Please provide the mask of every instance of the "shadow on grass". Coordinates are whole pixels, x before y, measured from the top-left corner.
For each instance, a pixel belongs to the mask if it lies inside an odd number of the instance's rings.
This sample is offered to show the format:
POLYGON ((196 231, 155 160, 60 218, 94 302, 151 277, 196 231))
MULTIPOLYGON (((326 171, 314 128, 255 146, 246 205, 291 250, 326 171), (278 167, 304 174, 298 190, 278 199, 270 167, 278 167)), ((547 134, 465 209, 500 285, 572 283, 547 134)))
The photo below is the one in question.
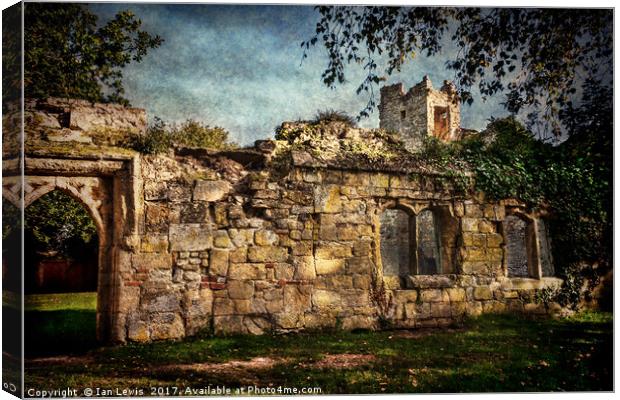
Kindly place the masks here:
POLYGON ((26 311, 25 316, 25 354, 27 358, 74 354, 80 354, 99 347, 96 337, 96 312, 92 310, 57 310, 55 311, 26 311))
MULTIPOLYGON (((259 386, 278 385, 290 387, 320 386, 325 394, 364 393, 428 393, 489 392, 608 391, 613 389, 613 331, 611 315, 594 313, 595 319, 582 317, 577 320, 537 320, 512 316, 487 316, 467 321, 465 330, 450 333, 437 330, 428 335, 414 338, 404 332, 358 332, 305 333, 277 336, 257 336, 198 337, 176 342, 163 342, 102 348, 89 354, 92 359, 58 363, 49 362, 27 365, 27 381, 35 386, 49 384, 51 375, 56 385, 134 385, 140 387, 175 385, 180 386, 222 385, 233 387, 255 384, 259 386), (349 368, 314 363, 328 354, 369 354, 368 362, 349 368), (248 360, 257 357, 281 360, 263 368, 253 368, 218 365, 205 368, 205 364, 220 364, 230 360, 248 360)), ((74 350, 77 340, 62 339, 74 350)))

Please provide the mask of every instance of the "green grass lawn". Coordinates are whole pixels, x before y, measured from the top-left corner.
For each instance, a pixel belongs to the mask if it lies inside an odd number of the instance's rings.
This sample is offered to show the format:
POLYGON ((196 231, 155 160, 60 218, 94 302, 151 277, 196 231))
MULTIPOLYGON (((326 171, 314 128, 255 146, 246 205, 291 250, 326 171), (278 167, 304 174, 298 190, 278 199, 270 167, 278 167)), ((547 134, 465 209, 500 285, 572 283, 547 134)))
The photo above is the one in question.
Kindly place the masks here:
POLYGON ((76 353, 81 353, 97 347, 96 336, 96 292, 78 293, 40 294, 26 295, 24 300, 25 310, 25 330, 24 335, 26 357, 76 353))
POLYGON ((47 328, 38 333, 47 347, 61 349, 42 351, 39 345, 26 364, 26 388, 62 387, 143 388, 148 396, 151 386, 176 387, 180 390, 220 385, 234 389, 251 385, 262 387, 320 387, 323 394, 358 393, 567 391, 613 390, 612 315, 607 313, 584 313, 568 319, 531 319, 517 316, 491 315, 466 321, 462 328, 431 331, 334 332, 281 335, 212 337, 207 335, 176 342, 164 342, 97 348, 89 339, 75 350, 65 342, 78 340, 80 325, 85 337, 94 336, 94 325, 69 322, 74 316, 70 311, 86 311, 76 305, 93 305, 85 299, 66 300, 78 308, 70 310, 59 308, 61 302, 39 298, 36 303, 49 311, 31 310, 47 328), (39 358, 46 355, 57 355, 52 358, 39 358))

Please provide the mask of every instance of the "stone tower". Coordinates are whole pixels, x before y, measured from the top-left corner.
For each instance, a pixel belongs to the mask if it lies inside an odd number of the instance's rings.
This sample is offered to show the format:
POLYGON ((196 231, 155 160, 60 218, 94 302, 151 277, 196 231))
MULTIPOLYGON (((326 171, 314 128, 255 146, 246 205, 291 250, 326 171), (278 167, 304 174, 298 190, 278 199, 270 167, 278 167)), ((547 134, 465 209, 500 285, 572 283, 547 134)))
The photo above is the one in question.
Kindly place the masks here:
POLYGON ((440 90, 434 89, 428 76, 425 76, 422 81, 405 93, 402 83, 381 87, 381 99, 379 107, 380 115, 380 128, 400 132, 408 150, 413 151, 419 148, 425 136, 434 136, 444 141, 458 140, 460 136, 460 112, 459 101, 454 84, 446 80, 440 90))

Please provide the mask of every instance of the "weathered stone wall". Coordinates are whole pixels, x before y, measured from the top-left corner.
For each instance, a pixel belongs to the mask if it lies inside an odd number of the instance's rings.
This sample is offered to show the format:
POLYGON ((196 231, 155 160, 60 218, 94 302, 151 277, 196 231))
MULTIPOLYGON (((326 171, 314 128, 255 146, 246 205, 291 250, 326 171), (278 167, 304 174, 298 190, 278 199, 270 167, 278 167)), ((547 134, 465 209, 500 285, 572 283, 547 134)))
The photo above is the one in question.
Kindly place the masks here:
POLYGON ((133 270, 125 284, 135 288, 135 310, 128 314, 128 340, 140 340, 182 337, 202 329, 212 329, 216 332, 256 333, 332 327, 377 329, 379 318, 386 318, 399 327, 432 326, 450 324, 466 315, 509 310, 545 312, 533 299, 535 289, 558 281, 507 278, 504 263, 504 240, 498 229, 505 216, 504 205, 454 199, 446 190, 429 186, 423 178, 384 173, 304 168, 296 168, 284 177, 275 177, 263 172, 245 171, 238 163, 235 174, 225 174, 235 163, 230 160, 174 159, 160 156, 144 158, 143 167, 145 206, 145 229, 139 253, 132 255, 133 270), (418 224, 422 249, 433 248, 432 236, 439 234, 424 229, 431 220, 429 207, 444 207, 458 223, 459 229, 448 232, 453 236, 452 274, 424 275, 404 274, 399 260, 397 273, 382 274, 382 260, 408 257, 406 243, 401 236, 388 245, 381 242, 382 223, 395 223, 397 233, 406 231, 402 218, 386 218, 384 211, 393 202, 415 214, 423 216, 424 224, 418 224), (201 163, 212 166, 196 172, 196 179, 183 179, 182 165, 197 165, 201 163), (385 298, 377 298, 381 284, 386 288, 385 298), (395 252, 382 257, 381 250, 395 252), (390 305, 384 311, 379 304, 390 305))
MULTIPOLYGON (((82 201, 98 200, 107 208, 100 224, 108 239, 99 260, 106 266, 100 275, 99 317, 114 341, 142 341, 179 338, 205 330, 258 334, 270 331, 291 331, 322 328, 379 328, 379 320, 405 327, 449 325, 467 315, 510 310, 525 312, 547 312, 534 301, 535 290, 560 281, 554 278, 508 278, 505 236, 507 212, 526 212, 513 202, 488 203, 481 199, 463 199, 425 173, 366 171, 325 166, 317 167, 301 156, 284 157, 275 152, 280 146, 273 142, 262 142, 255 148, 223 153, 178 148, 164 155, 146 156, 124 149, 112 150, 108 144, 80 140, 64 147, 50 144, 55 132, 65 129, 47 125, 34 129, 26 157, 27 174, 59 175, 61 182, 84 175, 105 177, 109 183, 107 191, 89 194, 79 190, 72 194, 82 201), (431 247, 438 275, 415 275, 415 271, 430 271, 417 256, 431 247), (411 268, 389 267, 384 251, 401 254, 394 258, 408 260, 411 268), (397 209, 415 222, 406 229, 402 218, 385 218, 386 210, 397 209), (407 230, 410 238, 394 237, 393 243, 382 243, 382 236, 392 229, 397 235, 407 230)), ((540 254, 539 228, 530 238, 534 243, 532 254, 540 254)), ((544 262, 534 259, 530 268, 540 270, 544 262)), ((80 131, 88 137, 90 130, 80 131)))

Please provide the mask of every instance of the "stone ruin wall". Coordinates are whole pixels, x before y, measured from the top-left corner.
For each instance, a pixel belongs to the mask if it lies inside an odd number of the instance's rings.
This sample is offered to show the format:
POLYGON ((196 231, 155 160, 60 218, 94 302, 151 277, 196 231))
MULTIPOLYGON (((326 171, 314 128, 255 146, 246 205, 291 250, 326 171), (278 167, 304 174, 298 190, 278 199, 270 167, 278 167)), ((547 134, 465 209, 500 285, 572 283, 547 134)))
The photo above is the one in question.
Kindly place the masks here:
POLYGON ((221 333, 246 333, 285 332, 320 328, 379 329, 386 323, 396 327, 448 326, 468 315, 506 311, 544 313, 559 308, 553 304, 550 310, 534 301, 535 290, 560 283, 557 278, 507 278, 503 222, 507 213, 523 210, 514 202, 489 203, 482 200, 459 198, 424 174, 349 170, 289 165, 273 169, 265 168, 272 154, 259 147, 219 153, 202 150, 177 149, 165 155, 147 156, 112 146, 83 142, 79 144, 55 141, 62 131, 77 129, 79 138, 100 131, 77 127, 59 128, 49 121, 46 126, 31 130, 38 144, 27 147, 26 165, 34 165, 32 174, 36 174, 36 157, 79 159, 87 154, 128 159, 131 167, 121 179, 114 178, 121 172, 111 172, 112 188, 120 198, 106 202, 112 209, 114 244, 100 251, 109 251, 114 264, 105 284, 114 286, 110 327, 113 341, 143 341, 182 338, 206 329, 221 333), (394 207, 414 216, 429 208, 434 210, 439 230, 441 275, 384 276, 381 253, 381 212, 394 207))
POLYGON ((133 307, 127 314, 128 340, 142 340, 181 337, 211 326, 216 333, 256 333, 337 327, 376 329, 380 316, 401 327, 445 326, 459 320, 465 315, 508 311, 546 313, 545 307, 534 302, 534 290, 554 280, 544 280, 507 278, 504 269, 503 236, 497 231, 506 214, 506 205, 454 199, 449 194, 433 188, 424 178, 354 171, 295 169, 284 179, 274 179, 264 174, 251 172, 240 180, 223 179, 215 174, 207 178, 183 181, 180 175, 161 180, 163 157, 144 158, 143 166, 145 223, 139 252, 131 255, 132 268, 124 280, 133 307), (409 276, 404 288, 401 281, 381 274, 379 213, 392 200, 402 206, 420 210, 429 206, 444 206, 458 223, 453 272, 448 274, 409 276), (385 282, 386 300, 377 299, 376 280, 385 282), (377 303, 383 301, 390 305, 384 311, 377 303))

